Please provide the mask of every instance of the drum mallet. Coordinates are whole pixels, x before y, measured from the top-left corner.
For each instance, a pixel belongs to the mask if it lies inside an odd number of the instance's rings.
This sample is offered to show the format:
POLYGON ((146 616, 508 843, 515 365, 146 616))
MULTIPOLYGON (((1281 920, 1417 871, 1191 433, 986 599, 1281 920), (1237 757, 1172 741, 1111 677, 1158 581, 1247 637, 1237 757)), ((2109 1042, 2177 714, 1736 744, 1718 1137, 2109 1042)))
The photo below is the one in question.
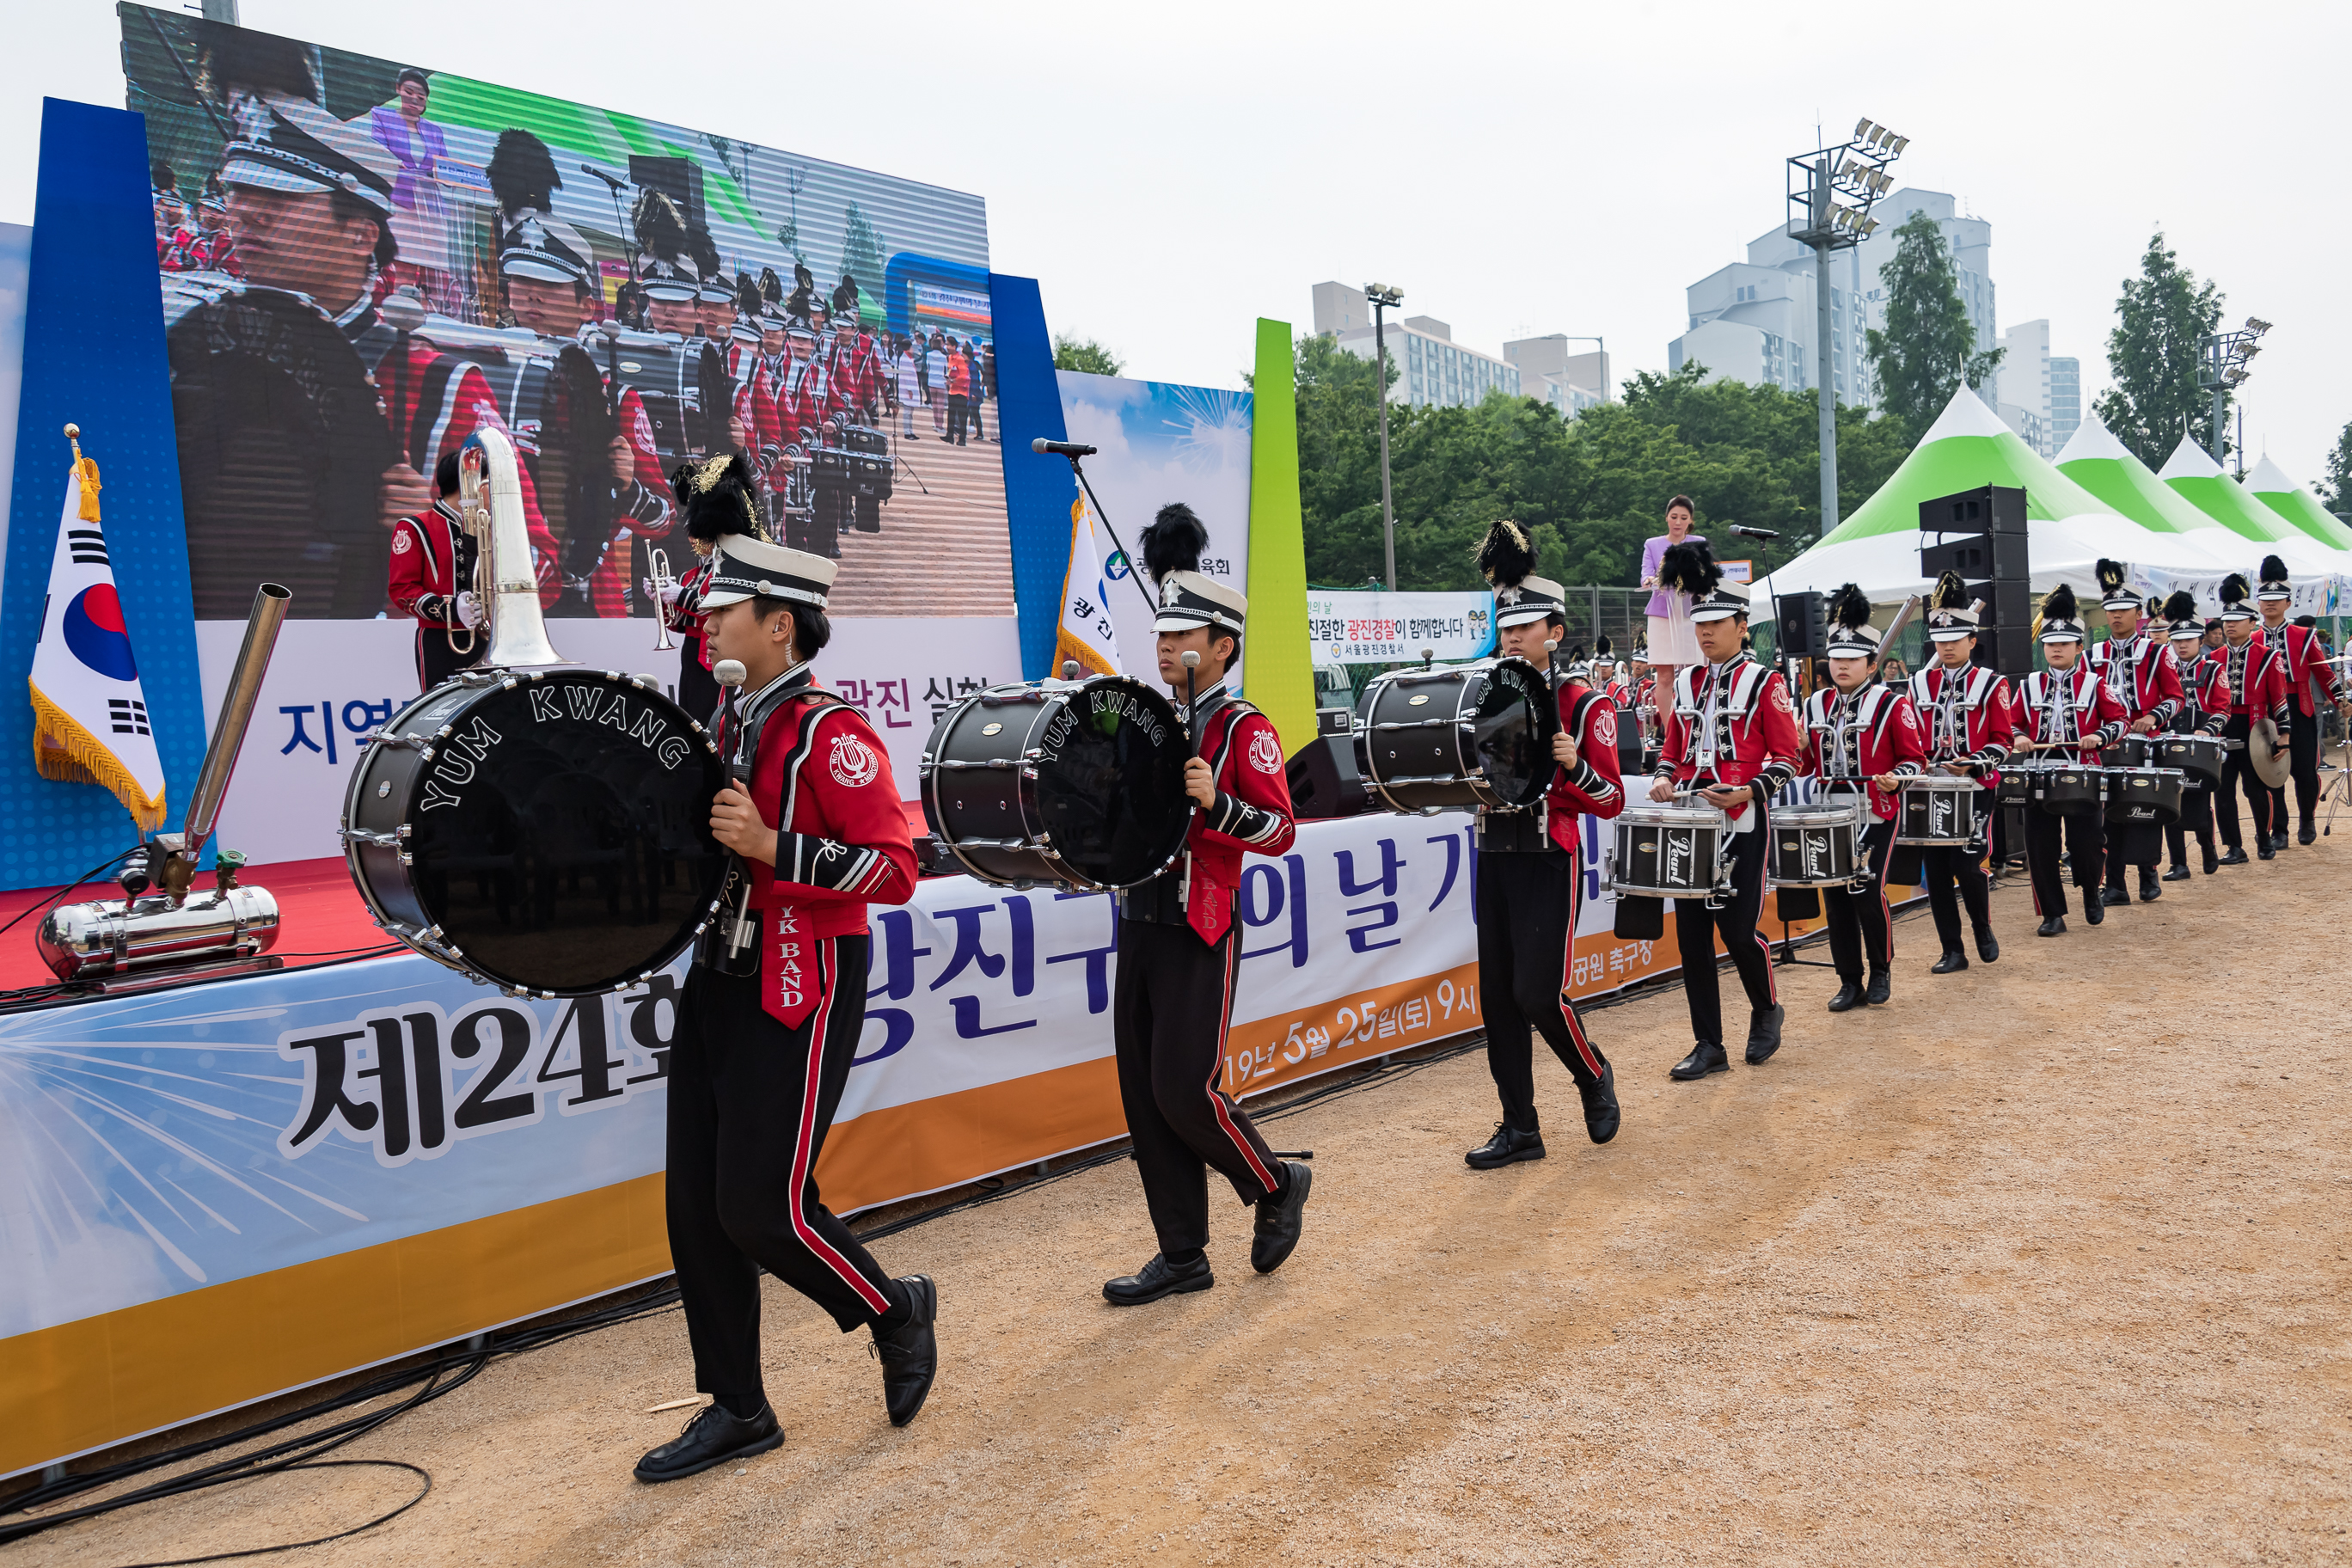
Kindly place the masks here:
POLYGON ((1189 742, 1194 742, 1193 754, 1197 756, 1197 739, 1193 731, 1194 721, 1193 705, 1195 699, 1194 688, 1197 669, 1201 661, 1199 651, 1188 649, 1180 654, 1180 660, 1186 672, 1186 703, 1184 720, 1189 742))
MULTIPOLYGON (((747 667, 740 660, 723 659, 714 662, 712 672, 716 681, 728 691, 730 752, 725 764, 729 783, 748 791, 751 767, 741 753, 742 725, 740 704, 741 690, 748 679, 747 667)), ((730 873, 739 889, 727 932, 726 952, 730 960, 740 955, 742 947, 753 940, 754 926, 748 910, 752 881, 739 858, 732 858, 730 873)))

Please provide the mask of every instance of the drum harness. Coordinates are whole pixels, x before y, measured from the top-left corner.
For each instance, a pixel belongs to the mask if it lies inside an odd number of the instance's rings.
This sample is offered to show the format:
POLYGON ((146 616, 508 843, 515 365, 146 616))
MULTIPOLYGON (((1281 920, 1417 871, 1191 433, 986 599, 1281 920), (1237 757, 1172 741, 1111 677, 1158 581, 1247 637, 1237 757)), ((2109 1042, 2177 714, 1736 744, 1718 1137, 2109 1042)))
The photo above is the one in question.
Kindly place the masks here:
MULTIPOLYGON (((1231 692, 1222 679, 1207 692, 1197 694, 1187 715, 1194 753, 1209 763, 1213 780, 1222 774, 1235 725, 1244 714, 1259 710, 1231 692), (1222 734, 1220 747, 1213 756, 1198 752, 1199 739, 1210 721, 1230 707, 1240 710, 1222 734)), ((1116 897, 1119 916, 1158 924, 1189 925, 1189 889, 1192 862, 1188 827, 1187 847, 1180 854, 1177 866, 1139 886, 1123 889, 1116 897)), ((1188 817, 1200 809, 1188 804, 1188 817)))
MULTIPOLYGON (((717 720, 721 731, 728 780, 750 794, 752 770, 766 722, 795 697, 813 696, 794 755, 786 761, 784 796, 779 817, 780 826, 790 825, 796 798, 798 770, 813 744, 815 722, 828 708, 848 706, 845 699, 814 685, 810 662, 803 660, 748 696, 740 696, 738 688, 726 688, 717 720)), ((740 976, 758 973, 761 918, 749 903, 753 881, 740 856, 730 853, 720 897, 727 912, 698 942, 696 962, 722 973, 740 976)))

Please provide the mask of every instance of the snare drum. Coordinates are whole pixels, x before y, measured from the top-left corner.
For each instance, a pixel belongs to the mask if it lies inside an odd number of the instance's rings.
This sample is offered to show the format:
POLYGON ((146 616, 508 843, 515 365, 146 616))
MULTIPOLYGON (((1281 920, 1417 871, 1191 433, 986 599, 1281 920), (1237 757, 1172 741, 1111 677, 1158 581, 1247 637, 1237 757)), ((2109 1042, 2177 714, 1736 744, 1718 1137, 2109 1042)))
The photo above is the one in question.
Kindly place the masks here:
POLYGON ((2221 781, 2224 744, 2219 737, 2202 733, 2161 735, 2156 764, 2183 773, 2183 789, 2218 790, 2221 781))
POLYGON ((1918 847, 1967 847, 1979 837, 1979 799, 1982 787, 1971 777, 1930 773, 1910 779, 1904 784, 1898 805, 1895 844, 1918 847))
POLYGON ((1611 865, 1611 886, 1621 895, 1700 900, 1712 896, 1729 868, 1721 850, 1731 827, 1724 813, 1711 805, 1648 804, 1625 807, 1614 820, 1614 847, 1611 865))
POLYGON ((1466 665, 1390 671, 1374 678, 1359 700, 1354 734, 1358 770, 1373 794, 1393 811, 1429 812, 1454 806, 1529 806, 1543 797, 1556 769, 1550 748, 1559 726, 1559 709, 1548 679, 1527 660, 1507 658, 1466 665))
POLYGON ((2151 767, 2108 769, 2105 775, 2107 795, 2105 809, 2106 822, 2118 826, 2144 825, 2168 826, 2179 820, 2183 776, 2177 770, 2151 767))
POLYGON ((2158 766, 2158 751, 2162 736, 2128 733, 2100 752, 2100 765, 2108 770, 2158 766))
POLYGON ((2032 780, 2029 793, 2033 803, 2045 813, 2059 816, 2094 815, 2101 810, 2104 803, 2103 773, 2101 769, 2073 763, 2060 763, 2026 769, 2032 780))
POLYGON ((1768 888, 1843 888, 1852 886, 1867 869, 1862 845, 1863 826, 1859 802, 1847 800, 1773 811, 1768 823, 1766 879, 1768 888))

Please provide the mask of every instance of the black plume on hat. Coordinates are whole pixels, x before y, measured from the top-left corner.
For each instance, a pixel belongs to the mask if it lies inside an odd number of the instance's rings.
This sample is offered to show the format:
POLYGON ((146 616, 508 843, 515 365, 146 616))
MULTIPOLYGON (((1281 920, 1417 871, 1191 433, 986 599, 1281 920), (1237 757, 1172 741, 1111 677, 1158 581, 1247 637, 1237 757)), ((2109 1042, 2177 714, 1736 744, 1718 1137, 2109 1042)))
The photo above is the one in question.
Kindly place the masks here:
POLYGON ((709 544, 730 533, 761 539, 768 537, 759 522, 759 483, 751 462, 740 451, 729 451, 703 460, 682 462, 671 474, 671 487, 685 518, 688 537, 709 544))
POLYGON ((509 128, 499 134, 485 173, 496 202, 509 223, 521 212, 531 210, 551 213, 551 192, 562 185, 555 163, 545 142, 530 132, 509 128))
POLYGON ((168 190, 175 188, 176 183, 174 173, 168 162, 159 159, 151 161, 151 186, 157 189, 168 190))
POLYGON ((1966 583, 1958 573, 1948 570, 1940 574, 1931 594, 1929 608, 1943 610, 1958 610, 1968 608, 1969 603, 1966 583))
POLYGON ((1597 636, 1593 647, 1593 658, 1598 658, 1612 656, 1612 649, 1609 639, 1604 636, 1597 636))
POLYGON ((675 264, 685 255, 689 243, 687 226, 668 195, 656 188, 643 189, 632 211, 632 226, 642 250, 657 260, 675 264))
POLYGON ((1700 598, 1712 594, 1723 577, 1722 568, 1714 561, 1709 545, 1701 540, 1686 540, 1680 544, 1671 545, 1663 552, 1659 574, 1660 585, 1671 589, 1678 589, 1700 598))
POLYGON ((1850 582, 1843 584, 1832 593, 1826 606, 1826 617, 1832 625, 1851 629, 1868 625, 1872 616, 1871 601, 1856 584, 1850 582))
POLYGON ((1173 572, 1198 572, 1202 552, 1208 542, 1208 531, 1192 510, 1183 502, 1173 502, 1160 508, 1152 522, 1142 531, 1141 541, 1145 567, 1156 583, 1164 581, 1173 572))
POLYGON ((833 291, 832 303, 835 314, 851 314, 856 312, 860 300, 860 291, 853 277, 845 272, 840 283, 833 291))
POLYGON ((739 271, 736 277, 737 306, 741 314, 747 317, 755 317, 760 314, 764 302, 760 285, 748 271, 739 271))
POLYGON ((2186 590, 2175 590, 2164 602, 2162 612, 2164 618, 2177 622, 2191 618, 2195 613, 2194 595, 2186 590))
POLYGON ((2291 575, 2282 558, 2274 554, 2263 557, 2260 567, 2261 578, 2264 583, 2284 581, 2291 575))
POLYGON ((2294 617, 2293 625, 2309 629, 2316 627, 2316 619, 2315 616, 2306 615, 2294 617))
POLYGON ((758 280, 761 296, 765 306, 773 307, 781 305, 783 296, 782 282, 772 267, 762 268, 758 280))
POLYGON ((2042 617, 2045 623, 2055 621, 2072 622, 2077 618, 2078 608, 2075 595, 2070 585, 2061 582, 2045 598, 2042 606, 2042 617))
POLYGON ((2126 569, 2122 563, 2106 558, 2100 558, 2095 562, 2095 575, 2103 594, 2113 594, 2123 586, 2126 575, 2126 569))
POLYGON ((2247 598, 2251 588, 2243 574, 2234 573, 2226 577, 2219 592, 2220 600, 2225 605, 2242 602, 2247 598))
POLYGON ((707 228, 698 224, 688 227, 688 249, 702 279, 708 281, 720 277, 725 269, 723 258, 715 240, 707 228))
POLYGON ((258 92, 278 92, 315 101, 320 94, 308 47, 294 40, 231 25, 206 23, 200 26, 201 47, 197 76, 213 98, 226 104, 232 87, 240 87, 258 92))
POLYGON ((1511 521, 1499 519, 1494 521, 1475 550, 1475 563, 1490 584, 1499 588, 1515 587, 1535 570, 1538 561, 1528 535, 1519 524, 1511 521))

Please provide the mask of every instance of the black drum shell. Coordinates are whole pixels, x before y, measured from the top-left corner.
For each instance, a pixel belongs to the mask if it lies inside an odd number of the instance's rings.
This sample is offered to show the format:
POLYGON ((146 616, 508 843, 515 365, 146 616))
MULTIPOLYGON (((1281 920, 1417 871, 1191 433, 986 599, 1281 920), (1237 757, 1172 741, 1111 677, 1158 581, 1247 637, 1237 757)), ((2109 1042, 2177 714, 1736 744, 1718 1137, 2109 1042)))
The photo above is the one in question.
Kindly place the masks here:
POLYGON ((2106 796, 2105 817, 2109 824, 2120 826, 2139 825, 2168 826, 2179 820, 2184 779, 2174 770, 2149 767, 2112 769, 2105 773, 2106 796))
POLYGON ((2107 770, 2155 766, 2162 737, 2158 735, 2127 733, 2099 752, 2100 765, 2107 770))
POLYGON ((1788 809, 1773 814, 1767 824, 1766 878, 1768 888, 1813 888, 1850 886, 1864 872, 1860 837, 1865 825, 1858 814, 1833 816, 1816 807, 1788 809))
POLYGON ((1192 803, 1182 789, 1183 764, 1191 752, 1173 702, 1133 677, 1105 675, 1076 683, 1051 682, 992 689, 968 698, 943 714, 925 748, 920 798, 933 837, 971 875, 995 885, 1018 887, 1046 883, 1107 890, 1136 886, 1162 873, 1182 851, 1192 821, 1192 803), (1109 749, 1115 754, 1129 732, 1150 751, 1134 758, 1139 775, 1113 767, 1118 758, 1082 757, 1069 749, 1076 730, 1091 721, 1099 735, 1107 722, 1119 727, 1109 749))
POLYGON ((347 862, 355 883, 381 924, 431 957, 505 989, 553 996, 593 995, 635 984, 667 968, 688 947, 713 913, 728 857, 709 833, 709 805, 726 777, 714 743, 699 724, 657 689, 616 673, 563 668, 487 680, 475 673, 433 689, 394 717, 354 765, 343 811, 347 862), (590 692, 578 710, 570 692, 590 692))
POLYGON ((1969 788, 1931 787, 1916 783, 1904 786, 1896 805, 1895 844, 1910 846, 1956 847, 1972 843, 1981 831, 1984 790, 1969 780, 1969 788))
POLYGON ((2224 752, 2218 737, 2172 734, 2160 737, 2157 765, 2182 773, 2184 789, 2218 789, 2221 780, 2224 752))
POLYGON ((1505 658, 1481 663, 1388 672, 1373 679, 1359 700, 1354 732, 1358 770, 1373 794, 1397 811, 1427 812, 1453 807, 1530 805, 1544 797, 1555 771, 1549 750, 1559 728, 1559 707, 1547 677, 1525 660, 1505 658))
POLYGON ((2068 764, 2032 770, 2032 799, 2037 807, 2048 814, 2061 816, 2087 815, 2099 813, 2104 807, 2104 780, 2102 771, 2095 766, 2068 764))
POLYGON ((1614 714, 1620 778, 1634 777, 1642 774, 1645 747, 1638 713, 1633 708, 1618 707, 1614 714))
POLYGON ((1713 891, 1718 872, 1723 838, 1729 826, 1722 820, 1666 821, 1639 807, 1614 818, 1611 886, 1622 895, 1704 899, 1713 891))

